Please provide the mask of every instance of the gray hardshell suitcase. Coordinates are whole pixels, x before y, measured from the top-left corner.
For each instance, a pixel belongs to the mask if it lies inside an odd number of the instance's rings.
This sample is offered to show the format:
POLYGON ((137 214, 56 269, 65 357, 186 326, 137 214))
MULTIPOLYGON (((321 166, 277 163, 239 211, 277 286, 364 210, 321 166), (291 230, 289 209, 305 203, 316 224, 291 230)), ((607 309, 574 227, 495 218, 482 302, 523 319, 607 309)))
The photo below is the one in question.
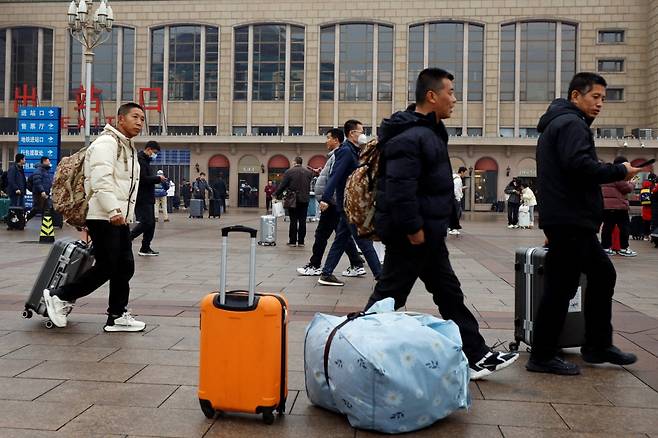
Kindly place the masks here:
POLYGON ((189 218, 203 218, 203 200, 199 199, 191 199, 189 208, 190 214, 189 218))
MULTIPOLYGON (((23 318, 31 318, 34 312, 45 317, 48 316, 45 304, 43 300, 43 289, 55 289, 71 282, 90 268, 94 262, 90 246, 86 242, 69 238, 65 238, 55 242, 36 280, 29 297, 25 304, 25 308, 22 314, 23 318)), ((51 320, 46 320, 46 328, 52 328, 51 320)))
MULTIPOLYGON (((517 248, 515 263, 515 341, 509 344, 510 351, 517 351, 521 342, 532 346, 533 334, 533 325, 544 290, 544 279, 545 261, 548 248, 544 247, 517 248)), ((584 345, 585 335, 584 298, 586 286, 586 278, 583 274, 576 294, 569 304, 569 309, 564 326, 558 340, 558 347, 563 348, 575 347, 584 345)))
POLYGON ((277 218, 272 215, 265 215, 260 217, 260 239, 258 243, 259 245, 270 246, 276 246, 277 222, 277 218))

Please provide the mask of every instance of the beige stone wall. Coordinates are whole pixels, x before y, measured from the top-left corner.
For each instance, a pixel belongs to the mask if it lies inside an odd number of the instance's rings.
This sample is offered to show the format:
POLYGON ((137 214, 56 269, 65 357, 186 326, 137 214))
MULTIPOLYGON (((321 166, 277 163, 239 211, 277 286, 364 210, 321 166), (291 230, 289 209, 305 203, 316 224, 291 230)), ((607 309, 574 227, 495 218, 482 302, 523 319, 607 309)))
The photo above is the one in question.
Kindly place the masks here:
POLYGON ((648 22, 647 29, 647 40, 648 68, 647 73, 648 83, 645 103, 648 115, 647 120, 648 125, 658 130, 658 0, 649 0, 647 18, 648 22))

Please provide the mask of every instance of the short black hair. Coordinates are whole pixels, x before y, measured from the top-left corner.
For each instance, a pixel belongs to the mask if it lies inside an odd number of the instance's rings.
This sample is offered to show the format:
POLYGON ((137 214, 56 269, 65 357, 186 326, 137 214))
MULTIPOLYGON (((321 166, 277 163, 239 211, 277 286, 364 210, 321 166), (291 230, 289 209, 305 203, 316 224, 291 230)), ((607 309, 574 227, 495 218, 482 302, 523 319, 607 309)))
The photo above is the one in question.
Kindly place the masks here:
POLYGON ((50 160, 50 158, 46 156, 42 156, 40 159, 40 163, 44 164, 43 163, 47 160, 50 160))
POLYGON ((333 128, 328 131, 329 135, 333 138, 337 140, 341 143, 345 142, 344 141, 345 136, 343 130, 342 130, 338 128, 333 128))
POLYGON ((467 171, 467 168, 465 166, 460 166, 458 170, 458 174, 459 173, 467 171))
POLYGON ((592 89, 594 85, 602 85, 603 87, 607 87, 607 83, 603 77, 595 73, 589 72, 580 72, 575 75, 570 82, 568 90, 567 99, 570 100, 572 95, 573 91, 578 91, 584 95, 588 93, 592 89))
POLYGON ((161 148, 158 142, 153 140, 149 141, 148 141, 145 146, 145 149, 148 148, 159 151, 161 150, 161 148))
POLYGON ((361 125, 363 124, 359 121, 354 119, 349 119, 351 120, 347 120, 344 124, 344 129, 343 129, 345 137, 347 137, 352 130, 356 129, 357 125, 361 125))
POLYGON ((25 155, 21 153, 17 153, 15 156, 15 163, 17 163, 24 159, 25 157, 25 155))
POLYGON ((134 102, 129 102, 122 104, 119 108, 117 114, 119 116, 126 116, 132 109, 136 108, 142 110, 143 113, 145 111, 144 110, 142 106, 134 102))
POLYGON ((299 165, 301 165, 303 162, 303 160, 301 156, 298 156, 294 158, 294 162, 299 165))
POLYGON ((628 159, 624 156, 620 156, 622 155, 618 156, 613 160, 614 165, 615 164, 619 164, 623 163, 628 162, 628 159))
POLYGON ((206 175, 203 171, 202 173, 201 171, 200 176, 205 176, 206 175))
POLYGON ((426 95, 428 91, 437 91, 443 89, 443 79, 449 79, 450 81, 454 81, 454 75, 445 70, 438 68, 426 68, 419 73, 416 83, 415 98, 416 96, 416 103, 424 103, 426 95))

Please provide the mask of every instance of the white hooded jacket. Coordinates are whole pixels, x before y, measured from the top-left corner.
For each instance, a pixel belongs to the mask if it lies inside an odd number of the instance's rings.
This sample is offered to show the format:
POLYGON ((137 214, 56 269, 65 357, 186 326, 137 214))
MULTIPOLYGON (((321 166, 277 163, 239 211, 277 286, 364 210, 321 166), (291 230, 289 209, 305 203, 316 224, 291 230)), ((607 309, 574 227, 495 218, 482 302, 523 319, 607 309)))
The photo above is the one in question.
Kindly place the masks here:
POLYGON ((108 123, 102 133, 89 147, 86 152, 84 165, 85 189, 89 207, 87 215, 87 220, 107 220, 120 213, 125 217, 127 222, 134 222, 134 208, 137 195, 140 171, 140 167, 137 158, 137 151, 132 140, 127 139, 124 135, 108 123))

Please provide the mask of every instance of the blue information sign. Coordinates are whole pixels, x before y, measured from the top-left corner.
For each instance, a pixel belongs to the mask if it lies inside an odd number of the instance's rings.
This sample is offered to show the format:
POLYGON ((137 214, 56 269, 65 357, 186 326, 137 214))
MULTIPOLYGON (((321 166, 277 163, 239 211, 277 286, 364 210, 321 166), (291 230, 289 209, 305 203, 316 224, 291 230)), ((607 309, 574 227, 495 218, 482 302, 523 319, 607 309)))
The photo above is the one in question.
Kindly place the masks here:
MULTIPOLYGON (((41 157, 49 157, 51 162, 51 173, 55 171, 60 155, 61 134, 60 119, 61 108, 57 107, 19 107, 18 122, 18 152, 25 155, 26 163, 24 168, 25 176, 29 177, 34 172, 36 167, 40 162, 41 157)), ((32 208, 32 194, 28 192, 25 197, 26 208, 32 208)))

